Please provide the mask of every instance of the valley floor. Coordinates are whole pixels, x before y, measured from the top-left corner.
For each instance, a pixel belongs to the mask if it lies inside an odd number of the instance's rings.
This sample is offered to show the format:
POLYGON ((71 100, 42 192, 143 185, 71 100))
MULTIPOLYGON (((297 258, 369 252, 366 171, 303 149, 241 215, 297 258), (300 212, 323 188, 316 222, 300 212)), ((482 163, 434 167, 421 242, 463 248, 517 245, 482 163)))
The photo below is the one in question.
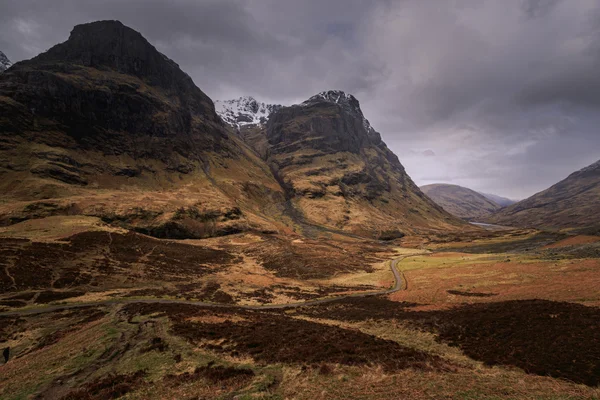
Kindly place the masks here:
POLYGON ((53 221, 24 222, 0 229, 0 348, 10 348, 10 360, 0 367, 0 398, 5 399, 216 399, 592 399, 600 397, 600 236, 574 236, 529 230, 478 231, 461 234, 409 237, 386 243, 328 234, 316 240, 292 235, 241 234, 203 240, 170 241, 160 240, 110 227, 89 217, 54 217, 53 221), (393 290, 396 283, 390 262, 396 258, 401 290, 383 295, 358 297, 345 296, 393 290), (296 306, 283 308, 258 308, 282 303, 296 306), (330 299, 328 303, 314 304, 317 299, 330 299))

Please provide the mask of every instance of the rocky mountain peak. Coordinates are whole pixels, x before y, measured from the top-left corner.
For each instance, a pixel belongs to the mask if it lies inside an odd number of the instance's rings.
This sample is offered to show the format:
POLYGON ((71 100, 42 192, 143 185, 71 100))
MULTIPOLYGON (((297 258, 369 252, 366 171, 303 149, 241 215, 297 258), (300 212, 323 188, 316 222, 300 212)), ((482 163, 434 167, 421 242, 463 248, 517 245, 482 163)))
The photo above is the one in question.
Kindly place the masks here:
POLYGON ((364 116, 360 107, 360 103, 353 95, 340 90, 329 90, 318 93, 302 103, 303 106, 309 106, 323 102, 333 103, 340 106, 349 113, 361 119, 363 123, 363 126, 368 133, 373 129, 368 121, 364 116))
POLYGON ((260 102, 250 96, 244 96, 236 99, 226 100, 219 100, 215 101, 215 109, 224 122, 238 129, 244 126, 253 125, 264 125, 272 113, 282 108, 282 105, 270 104, 260 102))
POLYGON ((332 102, 338 104, 354 103, 357 107, 359 103, 357 99, 352 95, 340 90, 330 90, 326 91, 323 91, 311 97, 303 103, 307 103, 315 101, 325 101, 332 102))
POLYGON ((46 52, 34 58, 30 62, 43 64, 52 63, 67 63, 100 69, 108 69, 142 78, 151 84, 174 90, 181 90, 183 86, 189 86, 193 85, 191 78, 181 70, 177 64, 161 53, 138 32, 124 25, 118 21, 99 21, 75 26, 66 42, 56 45, 46 52))
POLYGON ((4 71, 9 68, 12 64, 8 58, 4 53, 0 51, 0 73, 4 71))

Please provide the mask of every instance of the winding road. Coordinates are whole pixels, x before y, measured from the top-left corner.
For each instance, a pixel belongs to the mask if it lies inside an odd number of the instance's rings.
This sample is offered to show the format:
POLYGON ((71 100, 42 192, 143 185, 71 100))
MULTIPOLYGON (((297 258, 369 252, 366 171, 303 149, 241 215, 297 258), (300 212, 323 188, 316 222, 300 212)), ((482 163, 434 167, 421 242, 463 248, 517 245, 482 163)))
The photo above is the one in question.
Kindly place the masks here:
POLYGON ((157 299, 114 299, 101 301, 54 305, 29 309, 0 312, 0 316, 12 316, 31 315, 69 309, 73 309, 94 306, 137 303, 152 303, 193 305, 214 308, 229 308, 249 310, 261 310, 295 308, 330 303, 338 300, 391 294, 407 288, 407 282, 402 272, 398 271, 397 264, 406 258, 425 254, 426 253, 415 253, 417 254, 406 255, 395 258, 390 262, 390 267, 395 279, 395 283, 392 288, 385 290, 373 291, 356 293, 294 303, 258 305, 236 305, 183 300, 157 299))

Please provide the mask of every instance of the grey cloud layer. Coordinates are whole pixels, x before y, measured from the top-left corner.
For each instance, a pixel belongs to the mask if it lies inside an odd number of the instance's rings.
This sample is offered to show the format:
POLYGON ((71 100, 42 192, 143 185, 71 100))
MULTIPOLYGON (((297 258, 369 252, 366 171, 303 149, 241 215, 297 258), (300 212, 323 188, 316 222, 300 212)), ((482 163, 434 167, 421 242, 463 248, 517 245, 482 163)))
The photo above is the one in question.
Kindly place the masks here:
POLYGON ((13 61, 28 58, 65 39, 74 24, 101 19, 117 19, 138 30, 193 77, 196 83, 214 99, 250 94, 266 101, 289 103, 302 100, 323 89, 338 88, 354 93, 361 101, 365 113, 419 184, 442 180, 469 186, 475 189, 513 197, 524 197, 549 186, 578 168, 600 159, 600 136, 597 131, 600 100, 600 0, 470 0, 456 1, 418 0, 379 1, 341 0, 213 0, 209 1, 107 0, 52 1, 31 0, 0 1, 0 47, 13 61))

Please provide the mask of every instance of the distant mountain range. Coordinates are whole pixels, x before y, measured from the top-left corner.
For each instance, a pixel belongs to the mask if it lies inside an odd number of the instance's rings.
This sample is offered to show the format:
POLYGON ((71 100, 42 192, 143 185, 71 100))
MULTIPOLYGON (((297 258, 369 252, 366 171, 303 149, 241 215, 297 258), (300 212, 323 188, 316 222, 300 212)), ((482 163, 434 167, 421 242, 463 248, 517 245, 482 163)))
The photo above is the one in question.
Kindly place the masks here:
POLYGON ((549 188, 526 199, 508 207, 489 217, 488 222, 505 225, 523 227, 534 227, 554 229, 565 228, 600 228, 600 161, 571 174, 565 179, 549 188))
POLYGON ((484 195, 467 188, 456 185, 446 184, 432 184, 419 187, 421 190, 435 202, 451 214, 464 219, 472 221, 480 221, 503 207, 484 195))

